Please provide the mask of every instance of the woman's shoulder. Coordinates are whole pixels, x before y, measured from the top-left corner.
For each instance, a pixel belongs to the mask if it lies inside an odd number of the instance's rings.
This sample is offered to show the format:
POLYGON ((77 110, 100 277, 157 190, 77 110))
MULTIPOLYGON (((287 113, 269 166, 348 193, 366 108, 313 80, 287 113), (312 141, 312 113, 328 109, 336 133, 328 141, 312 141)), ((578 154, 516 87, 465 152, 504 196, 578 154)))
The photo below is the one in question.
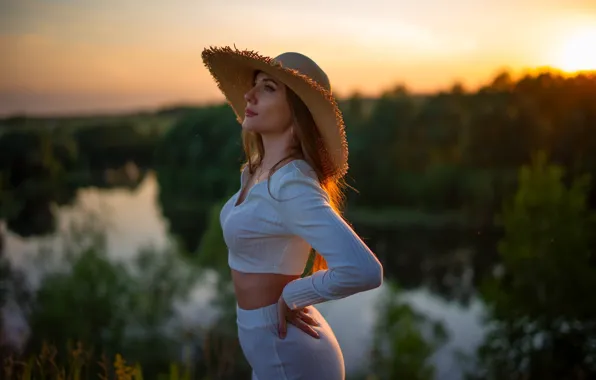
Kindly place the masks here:
POLYGON ((318 182, 318 177, 316 172, 308 162, 302 159, 295 159, 288 164, 291 166, 289 173, 293 173, 295 175, 310 178, 318 182))
POLYGON ((302 159, 294 159, 281 167, 274 173, 272 177, 276 183, 281 185, 288 181, 299 180, 308 180, 315 181, 317 184, 319 181, 316 172, 308 162, 302 159))
POLYGON ((281 167, 272 177, 272 181, 271 185, 272 193, 277 198, 278 196, 284 198, 297 196, 303 194, 315 192, 318 193, 324 193, 318 179, 316 172, 307 161, 300 159, 296 159, 281 167))

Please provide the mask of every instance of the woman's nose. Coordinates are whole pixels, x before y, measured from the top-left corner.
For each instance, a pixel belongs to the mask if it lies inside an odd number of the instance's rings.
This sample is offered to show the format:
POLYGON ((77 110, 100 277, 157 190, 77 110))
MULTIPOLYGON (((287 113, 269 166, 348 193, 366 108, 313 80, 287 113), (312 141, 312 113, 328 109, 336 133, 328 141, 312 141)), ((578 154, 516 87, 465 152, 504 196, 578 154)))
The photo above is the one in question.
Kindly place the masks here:
POLYGON ((256 103, 255 88, 256 87, 254 87, 245 93, 244 98, 247 102, 252 103, 256 103))

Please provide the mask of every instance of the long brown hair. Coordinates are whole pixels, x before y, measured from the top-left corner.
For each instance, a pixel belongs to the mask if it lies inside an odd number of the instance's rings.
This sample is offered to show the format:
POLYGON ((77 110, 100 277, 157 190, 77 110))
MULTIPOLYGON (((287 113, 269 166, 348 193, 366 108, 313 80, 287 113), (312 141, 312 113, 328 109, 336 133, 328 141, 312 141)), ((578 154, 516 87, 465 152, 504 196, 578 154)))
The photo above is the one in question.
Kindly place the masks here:
MULTIPOLYGON (((303 159, 313 168, 316 173, 322 188, 328 195, 330 205, 337 214, 343 218, 342 211, 345 200, 343 189, 346 185, 345 180, 333 177, 334 169, 317 126, 308 108, 304 103, 290 88, 286 87, 287 100, 292 111, 295 127, 293 131, 293 144, 288 155, 276 163, 271 169, 268 176, 269 178, 285 160, 298 159, 303 159)), ((264 148, 261 135, 255 132, 242 130, 242 139, 244 151, 247 160, 241 167, 249 166, 249 172, 253 174, 262 161, 264 154, 264 148)), ((316 250, 311 249, 312 266, 308 273, 313 273, 319 270, 328 268, 324 258, 316 250)))

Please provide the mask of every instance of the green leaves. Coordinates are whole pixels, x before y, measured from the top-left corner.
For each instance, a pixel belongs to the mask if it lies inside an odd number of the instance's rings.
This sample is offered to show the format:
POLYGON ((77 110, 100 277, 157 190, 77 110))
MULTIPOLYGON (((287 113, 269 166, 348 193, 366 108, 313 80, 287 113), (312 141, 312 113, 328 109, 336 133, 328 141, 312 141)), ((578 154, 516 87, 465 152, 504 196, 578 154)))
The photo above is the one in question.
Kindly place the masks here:
POLYGON ((596 360, 592 344, 596 336, 596 304, 588 300, 596 285, 596 271, 594 246, 596 213, 588 208, 587 197, 590 187, 590 177, 586 175, 574 178, 566 178, 565 170, 560 166, 549 163, 547 155, 541 151, 533 155, 532 162, 519 170, 519 178, 517 192, 506 200, 496 221, 505 231, 498 247, 502 262, 501 273, 486 280, 483 285, 482 293, 491 313, 493 327, 479 351, 481 366, 490 379, 508 379, 516 373, 523 378, 557 379, 575 377, 579 373, 594 373, 596 360))

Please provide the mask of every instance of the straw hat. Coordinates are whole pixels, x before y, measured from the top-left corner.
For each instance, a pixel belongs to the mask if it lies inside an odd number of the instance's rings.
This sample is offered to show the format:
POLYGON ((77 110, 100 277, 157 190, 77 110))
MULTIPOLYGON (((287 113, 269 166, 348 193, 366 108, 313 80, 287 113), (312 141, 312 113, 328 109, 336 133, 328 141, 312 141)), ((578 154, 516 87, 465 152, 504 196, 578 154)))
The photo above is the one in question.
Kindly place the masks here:
POLYGON ((253 87, 254 74, 256 70, 262 71, 279 80, 292 90, 303 101, 310 111, 323 139, 323 145, 332 163, 331 176, 337 178, 344 176, 348 168, 348 149, 343 118, 331 89, 329 79, 323 70, 311 59, 303 54, 292 52, 283 53, 274 58, 265 57, 256 52, 228 47, 211 47, 205 49, 202 54, 203 61, 237 116, 237 120, 242 124, 246 102, 243 95, 253 87))

